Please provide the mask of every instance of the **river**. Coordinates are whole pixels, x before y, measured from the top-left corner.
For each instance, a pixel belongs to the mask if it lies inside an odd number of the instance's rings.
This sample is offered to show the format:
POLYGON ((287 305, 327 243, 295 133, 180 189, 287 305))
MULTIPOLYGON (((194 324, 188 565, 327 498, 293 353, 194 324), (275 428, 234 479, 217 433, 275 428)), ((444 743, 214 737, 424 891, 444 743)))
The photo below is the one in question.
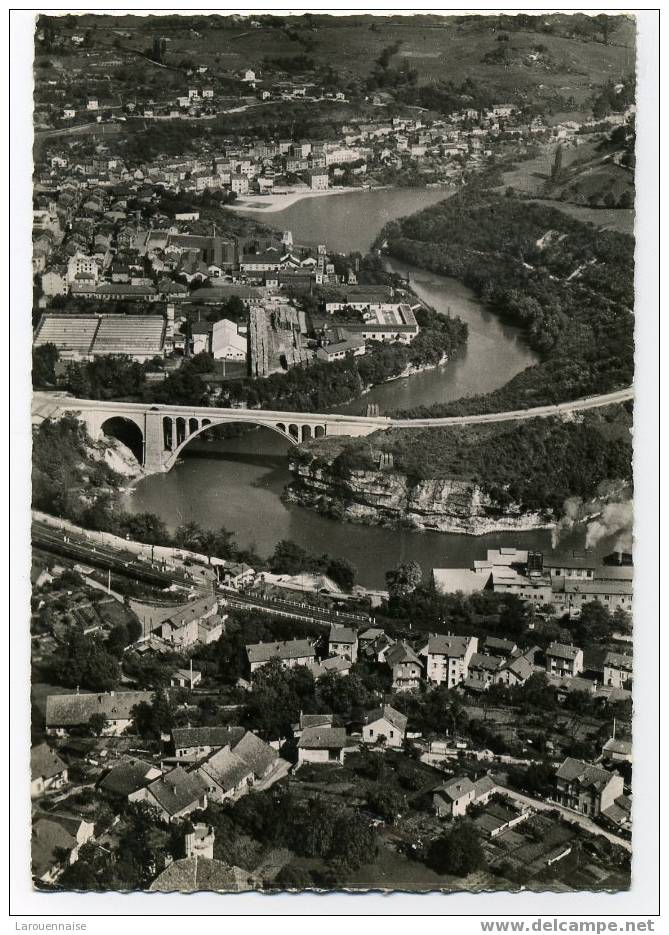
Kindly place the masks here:
POLYGON ((283 210, 265 213, 261 211, 239 212, 277 230, 292 232, 295 243, 312 245, 325 244, 331 251, 347 253, 357 251, 366 253, 382 227, 390 221, 409 215, 449 197, 454 193, 454 189, 417 189, 373 190, 306 198, 283 210))
MULTIPOLYGON (((125 497, 125 508, 134 512, 150 511, 159 515, 171 528, 192 520, 207 528, 227 527, 243 547, 253 546, 261 555, 269 555, 279 539, 291 539, 310 550, 348 558, 358 567, 360 584, 370 587, 384 587, 384 573, 399 561, 416 559, 428 575, 432 567, 468 567, 475 558, 484 558, 486 549, 502 545, 549 550, 551 538, 549 530, 472 537, 454 534, 394 530, 335 522, 296 505, 283 503, 279 496, 291 477, 287 469, 287 444, 273 431, 261 429, 238 438, 194 441, 186 450, 183 460, 168 475, 153 475, 139 482, 125 497)), ((482 307, 472 292, 457 281, 390 260, 388 266, 408 276, 418 296, 441 313, 458 315, 470 325, 468 347, 458 358, 437 369, 380 386, 341 411, 360 412, 369 401, 378 402, 382 411, 443 401, 496 389, 536 360, 535 354, 520 341, 517 329, 502 324, 482 307)), ((330 248, 367 250, 385 222, 444 198, 444 192, 407 190, 381 191, 304 200, 264 221, 292 231, 296 241, 329 243, 330 248)), ((577 531, 564 540, 565 548, 583 547, 583 531, 577 531)), ((611 540, 600 542, 601 555, 611 550, 611 540)))

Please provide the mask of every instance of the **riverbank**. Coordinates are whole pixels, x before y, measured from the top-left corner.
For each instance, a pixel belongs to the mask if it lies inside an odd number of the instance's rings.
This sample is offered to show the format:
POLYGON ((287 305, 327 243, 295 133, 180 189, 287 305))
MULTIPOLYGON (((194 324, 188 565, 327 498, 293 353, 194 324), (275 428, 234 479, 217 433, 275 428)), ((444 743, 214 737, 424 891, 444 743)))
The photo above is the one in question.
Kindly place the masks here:
POLYGON ((282 192, 275 192, 265 195, 254 195, 251 201, 238 201, 225 205, 226 209, 239 212, 258 212, 264 215, 276 213, 285 210, 303 200, 338 195, 344 195, 359 194, 382 190, 391 189, 391 186, 377 186, 373 188, 367 187, 343 187, 333 188, 321 191, 315 191, 307 188, 282 192))

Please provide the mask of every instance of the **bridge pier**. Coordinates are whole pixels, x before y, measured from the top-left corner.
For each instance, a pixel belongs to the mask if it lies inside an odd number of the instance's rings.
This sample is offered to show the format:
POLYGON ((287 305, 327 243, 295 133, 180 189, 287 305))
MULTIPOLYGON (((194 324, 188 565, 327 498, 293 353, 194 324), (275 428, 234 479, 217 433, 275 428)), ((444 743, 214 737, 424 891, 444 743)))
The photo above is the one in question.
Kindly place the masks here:
MULTIPOLYGON (((161 472, 165 470, 165 443, 163 421, 163 415, 159 412, 148 411, 145 415, 144 424, 144 468, 148 473, 161 472)), ((172 440, 174 440, 174 430, 172 426, 172 440)))

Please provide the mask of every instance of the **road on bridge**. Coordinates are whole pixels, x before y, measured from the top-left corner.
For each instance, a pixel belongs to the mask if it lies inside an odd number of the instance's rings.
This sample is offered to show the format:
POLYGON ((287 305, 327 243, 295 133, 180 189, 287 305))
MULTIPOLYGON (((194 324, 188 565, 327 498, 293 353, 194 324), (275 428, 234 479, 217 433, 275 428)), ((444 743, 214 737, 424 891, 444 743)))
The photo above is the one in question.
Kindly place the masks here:
POLYGON ((323 414, 308 412, 297 413, 279 410, 237 409, 200 406, 150 406, 146 404, 77 399, 66 395, 38 392, 33 394, 33 417, 38 421, 68 410, 97 409, 107 409, 120 414, 125 411, 145 412, 150 411, 163 411, 167 414, 202 417, 230 416, 235 415, 240 419, 258 417, 271 421, 284 422, 303 419, 322 421, 327 424, 345 423, 349 425, 364 425, 372 431, 393 428, 428 428, 446 426, 516 421, 557 416, 579 411, 585 411, 633 400, 634 396, 633 386, 608 393, 556 404, 525 409, 458 416, 434 417, 407 419, 378 416, 356 416, 333 413, 323 414))
POLYGON ((496 413, 488 413, 473 415, 416 419, 392 419, 391 423, 393 428, 425 427, 431 427, 513 421, 555 416, 572 412, 589 410, 633 400, 634 396, 633 386, 624 389, 598 396, 584 398, 568 402, 526 409, 508 411, 496 413))

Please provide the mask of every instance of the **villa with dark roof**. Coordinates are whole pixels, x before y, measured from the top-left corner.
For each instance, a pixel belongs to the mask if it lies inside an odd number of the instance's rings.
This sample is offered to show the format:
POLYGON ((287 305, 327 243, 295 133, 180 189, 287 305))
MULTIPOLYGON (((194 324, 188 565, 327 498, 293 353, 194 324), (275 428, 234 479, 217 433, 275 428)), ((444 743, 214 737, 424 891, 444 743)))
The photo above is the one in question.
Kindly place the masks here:
POLYGON ((317 660, 313 644, 308 639, 298 639, 289 641, 252 644, 247 645, 246 649, 251 673, 274 659, 279 660, 284 667, 305 666, 317 660))
POLYGON ((560 804, 587 816, 594 817, 610 808, 624 792, 623 777, 616 772, 610 772, 603 768, 572 757, 567 757, 558 769, 556 775, 555 799, 560 804))

